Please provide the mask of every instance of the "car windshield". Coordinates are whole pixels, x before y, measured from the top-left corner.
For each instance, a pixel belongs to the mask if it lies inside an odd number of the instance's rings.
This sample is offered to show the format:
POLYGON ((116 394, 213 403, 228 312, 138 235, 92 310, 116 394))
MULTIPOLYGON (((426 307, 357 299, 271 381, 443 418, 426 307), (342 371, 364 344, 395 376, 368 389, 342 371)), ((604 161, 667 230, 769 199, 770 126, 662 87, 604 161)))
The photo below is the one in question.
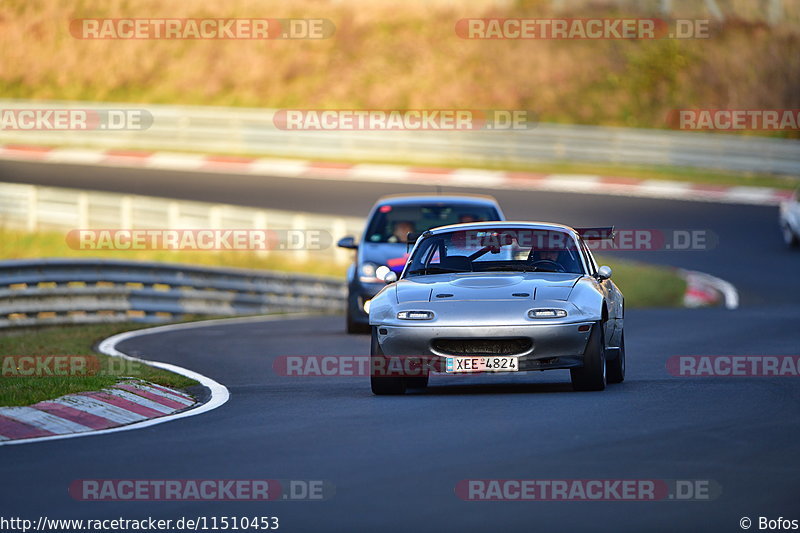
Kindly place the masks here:
POLYGON ((406 243, 408 233, 420 233, 436 227, 458 223, 488 221, 499 220, 499 214, 493 206, 483 204, 479 205, 467 203, 455 204, 423 204, 393 205, 389 203, 378 206, 367 228, 366 241, 376 243, 397 242, 406 243))
POLYGON ((492 272, 551 272, 583 274, 584 270, 575 239, 565 231, 553 230, 505 228, 490 228, 479 230, 454 231, 430 236, 421 241, 410 259, 406 277, 446 273, 492 272))

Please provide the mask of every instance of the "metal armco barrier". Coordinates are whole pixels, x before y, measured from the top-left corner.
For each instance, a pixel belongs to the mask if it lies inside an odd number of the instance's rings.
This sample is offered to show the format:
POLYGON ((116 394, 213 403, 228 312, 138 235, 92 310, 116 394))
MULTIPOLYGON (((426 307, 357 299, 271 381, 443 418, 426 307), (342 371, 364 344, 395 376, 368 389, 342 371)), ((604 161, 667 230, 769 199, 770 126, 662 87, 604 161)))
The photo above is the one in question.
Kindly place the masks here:
POLYGON ((242 315, 292 311, 335 312, 344 309, 347 288, 341 280, 286 273, 216 268, 156 263, 90 259, 49 259, 45 260, 15 260, 0 262, 0 328, 76 323, 173 321, 182 317, 197 315, 242 315))
POLYGON ((153 124, 145 130, 43 131, 0 131, 0 143, 22 143, 93 147, 112 149, 172 150, 224 154, 244 154, 312 159, 331 159, 420 164, 492 164, 515 163, 533 164, 548 161, 566 161, 644 165, 665 165, 795 175, 800 174, 800 141, 740 135, 539 123, 530 130, 510 131, 489 130, 467 131, 289 131, 278 129, 272 121, 276 111, 265 109, 80 102, 0 100, 0 109, 144 109, 153 116, 153 124))
POLYGON ((48 187, 0 182, 0 225, 32 231, 46 230, 64 232, 77 229, 244 229, 290 231, 302 239, 307 230, 309 240, 313 234, 321 237, 319 242, 297 242, 282 248, 254 252, 262 256, 269 254, 301 260, 314 260, 348 265, 352 260, 352 252, 334 246, 337 240, 347 235, 359 235, 363 227, 364 219, 353 217, 342 217, 319 214, 254 208, 223 204, 216 204, 142 196, 48 187))

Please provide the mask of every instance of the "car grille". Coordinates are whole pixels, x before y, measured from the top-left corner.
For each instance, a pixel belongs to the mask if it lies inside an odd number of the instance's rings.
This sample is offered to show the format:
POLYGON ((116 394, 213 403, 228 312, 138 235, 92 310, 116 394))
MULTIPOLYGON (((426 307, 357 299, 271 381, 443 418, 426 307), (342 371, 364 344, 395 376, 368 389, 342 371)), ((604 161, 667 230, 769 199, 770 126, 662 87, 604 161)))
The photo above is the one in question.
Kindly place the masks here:
POLYGON ((448 355, 515 355, 529 351, 532 345, 531 340, 526 338, 517 338, 495 339, 494 338, 482 339, 436 339, 431 343, 435 351, 448 355))

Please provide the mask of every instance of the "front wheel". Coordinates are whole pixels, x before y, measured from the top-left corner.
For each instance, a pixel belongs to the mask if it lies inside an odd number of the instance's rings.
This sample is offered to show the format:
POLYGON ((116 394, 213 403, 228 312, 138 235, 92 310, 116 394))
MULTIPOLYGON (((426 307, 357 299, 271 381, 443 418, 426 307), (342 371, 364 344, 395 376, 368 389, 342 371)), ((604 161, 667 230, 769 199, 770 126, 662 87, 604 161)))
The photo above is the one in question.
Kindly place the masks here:
POLYGON ((583 367, 575 368, 570 369, 572 385, 575 391, 601 391, 605 389, 606 383, 606 367, 604 335, 602 322, 598 322, 594 326, 586 347, 584 355, 584 363, 583 367))
POLYGON ((346 313, 346 329, 348 334, 360 334, 369 333, 370 329, 369 325, 357 322, 353 314, 352 307, 357 304, 358 300, 356 297, 355 303, 351 303, 352 298, 349 297, 346 313))
POLYGON ((371 354, 371 378, 371 389, 374 395, 401 395, 405 393, 406 387, 406 380, 402 377, 391 377, 381 374, 379 369, 385 369, 387 366, 383 360, 378 365, 374 359, 378 358, 385 359, 384 355, 377 338, 377 327, 372 327, 371 354))
POLYGON ((612 360, 607 360, 606 365, 607 382, 611 384, 624 382, 626 365, 625 356, 625 348, 624 333, 621 334, 620 346, 617 357, 612 360))

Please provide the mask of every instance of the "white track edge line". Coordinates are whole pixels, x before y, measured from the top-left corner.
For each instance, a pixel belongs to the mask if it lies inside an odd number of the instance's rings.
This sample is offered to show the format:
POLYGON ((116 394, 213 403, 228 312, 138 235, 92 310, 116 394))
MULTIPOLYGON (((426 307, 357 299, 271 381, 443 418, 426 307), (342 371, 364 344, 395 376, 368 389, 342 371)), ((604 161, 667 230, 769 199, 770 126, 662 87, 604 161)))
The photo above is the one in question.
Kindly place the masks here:
POLYGON ((129 339, 152 334, 224 324, 231 324, 299 318, 313 316, 313 313, 289 313, 289 314, 213 319, 187 323, 171 324, 124 332, 107 338, 100 342, 97 349, 103 354, 145 364, 152 367, 159 368, 196 380, 211 391, 211 397, 207 402, 181 412, 154 418, 121 426, 100 430, 25 439, 13 439, 0 442, 0 446, 4 446, 100 435, 144 428, 208 412, 224 405, 230 399, 230 393, 225 386, 208 377, 188 369, 172 364, 140 359, 126 354, 116 349, 117 344, 129 339))

